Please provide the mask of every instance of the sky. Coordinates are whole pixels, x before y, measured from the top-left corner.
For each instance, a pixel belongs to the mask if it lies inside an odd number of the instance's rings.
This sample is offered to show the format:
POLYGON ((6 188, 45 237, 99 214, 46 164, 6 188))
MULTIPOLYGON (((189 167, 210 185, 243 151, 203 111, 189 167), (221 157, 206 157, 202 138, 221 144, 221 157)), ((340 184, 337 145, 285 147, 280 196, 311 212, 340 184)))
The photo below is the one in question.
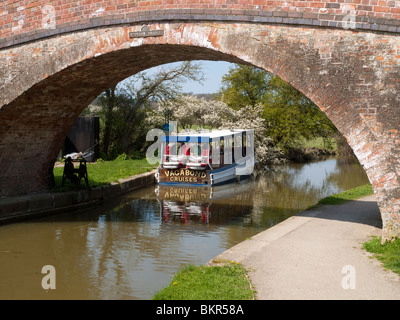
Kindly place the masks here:
POLYGON ((230 66, 233 66, 234 64, 222 61, 199 61, 202 67, 204 74, 205 81, 201 84, 194 82, 188 82, 183 85, 183 90, 187 93, 191 92, 196 94, 207 93, 216 93, 220 89, 221 85, 221 81, 223 76, 228 73, 230 66))
MULTIPOLYGON (((205 61, 201 60, 195 62, 201 65, 204 76, 204 80, 202 84, 194 81, 188 81, 182 85, 184 93, 192 93, 196 94, 211 93, 217 93, 221 86, 221 80, 223 76, 228 73, 230 66, 234 66, 235 64, 230 63, 222 61, 205 61)), ((157 71, 159 67, 155 67, 144 71, 149 74, 157 71)), ((168 65, 174 65, 182 62, 174 63, 168 65)), ((162 67, 168 66, 167 64, 162 67)))

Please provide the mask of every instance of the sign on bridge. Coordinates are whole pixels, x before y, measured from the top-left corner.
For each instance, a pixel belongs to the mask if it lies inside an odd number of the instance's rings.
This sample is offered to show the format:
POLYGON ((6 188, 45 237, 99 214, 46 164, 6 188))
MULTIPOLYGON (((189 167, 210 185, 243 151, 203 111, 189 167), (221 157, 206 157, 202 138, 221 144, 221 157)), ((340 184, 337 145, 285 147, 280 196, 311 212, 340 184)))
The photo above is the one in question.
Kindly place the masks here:
POLYGON ((142 27, 141 31, 134 32, 130 32, 129 34, 130 38, 135 38, 148 37, 152 37, 163 36, 164 34, 164 30, 149 30, 151 29, 147 26, 143 26, 145 27, 142 27))

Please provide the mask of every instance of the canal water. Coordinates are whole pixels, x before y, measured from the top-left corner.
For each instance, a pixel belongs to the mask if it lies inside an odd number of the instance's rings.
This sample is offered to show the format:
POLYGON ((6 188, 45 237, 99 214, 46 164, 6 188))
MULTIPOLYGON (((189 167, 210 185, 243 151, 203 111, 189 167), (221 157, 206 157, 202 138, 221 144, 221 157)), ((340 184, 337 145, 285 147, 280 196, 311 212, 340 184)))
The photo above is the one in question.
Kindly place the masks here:
POLYGON ((192 189, 153 186, 136 191, 85 212, 75 212, 8 225, 0 226, 0 299, 150 299, 156 291, 169 284, 175 272, 186 264, 203 264, 232 246, 282 221, 314 204, 323 197, 368 183, 365 173, 358 164, 341 163, 337 158, 305 164, 287 164, 274 171, 266 171, 245 182, 204 189, 200 188, 192 189), (54 274, 42 273, 42 267, 50 264, 55 269, 55 289, 43 289, 42 279, 54 274))

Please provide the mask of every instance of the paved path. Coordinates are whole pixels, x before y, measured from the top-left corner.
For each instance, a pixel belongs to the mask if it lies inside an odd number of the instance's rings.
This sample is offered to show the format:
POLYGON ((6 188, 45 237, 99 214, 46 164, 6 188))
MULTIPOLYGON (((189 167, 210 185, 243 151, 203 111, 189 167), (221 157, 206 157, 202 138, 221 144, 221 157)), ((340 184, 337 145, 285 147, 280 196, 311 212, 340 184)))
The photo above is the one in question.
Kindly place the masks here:
POLYGON ((380 214, 374 196, 369 196, 359 200, 347 202, 341 205, 324 205, 292 217, 277 225, 241 243, 221 254, 217 258, 237 261, 243 264, 249 271, 249 277, 257 292, 256 299, 262 300, 271 299, 376 299, 400 299, 400 277, 390 271, 385 271, 378 261, 370 256, 362 247, 362 243, 368 240, 370 235, 381 235, 381 223, 380 214), (346 285, 350 283, 343 280, 349 277, 351 273, 341 273, 345 266, 354 267, 355 275, 355 289, 343 289, 342 282, 346 285))

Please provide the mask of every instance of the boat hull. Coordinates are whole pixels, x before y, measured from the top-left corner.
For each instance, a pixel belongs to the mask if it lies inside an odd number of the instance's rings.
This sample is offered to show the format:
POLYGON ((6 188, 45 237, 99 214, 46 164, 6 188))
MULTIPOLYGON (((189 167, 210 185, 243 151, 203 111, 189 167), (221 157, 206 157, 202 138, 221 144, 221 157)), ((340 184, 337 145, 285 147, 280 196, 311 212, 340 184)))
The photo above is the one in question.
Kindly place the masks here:
POLYGON ((252 173, 254 165, 254 161, 250 161, 248 162, 238 163, 212 170, 208 169, 204 170, 200 170, 185 168, 178 168, 174 169, 164 168, 160 168, 156 178, 159 185, 179 185, 202 186, 213 186, 231 182, 245 177, 249 177, 252 173))
POLYGON ((186 168, 172 169, 160 168, 158 174, 158 182, 160 185, 171 184, 183 184, 203 186, 206 185, 211 185, 211 182, 209 170, 194 170, 186 168))

